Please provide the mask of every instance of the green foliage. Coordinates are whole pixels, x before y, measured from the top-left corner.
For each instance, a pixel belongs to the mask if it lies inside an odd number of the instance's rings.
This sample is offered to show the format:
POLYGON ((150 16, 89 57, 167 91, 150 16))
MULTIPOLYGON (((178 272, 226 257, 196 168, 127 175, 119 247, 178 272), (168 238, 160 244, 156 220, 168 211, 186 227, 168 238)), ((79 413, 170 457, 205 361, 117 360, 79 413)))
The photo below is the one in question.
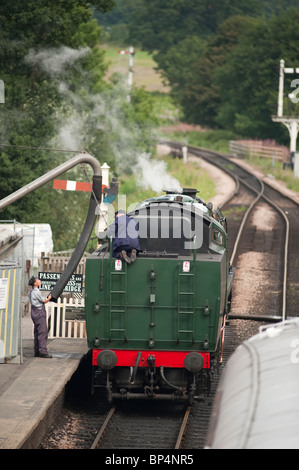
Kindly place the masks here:
MULTIPOLYGON (((84 149, 97 157, 102 164, 106 162, 110 165, 112 173, 117 174, 121 172, 131 173, 138 153, 152 150, 152 129, 157 123, 154 99, 143 89, 134 88, 131 92, 131 102, 127 101, 128 89, 120 77, 114 76, 109 84, 105 79, 107 68, 104 50, 99 47, 104 32, 92 15, 89 2, 85 0, 58 0, 54 2, 41 0, 22 2, 18 0, 12 3, 5 0, 0 3, 1 77, 5 84, 5 104, 1 105, 0 124, 0 173, 1 179, 0 200, 74 155, 55 151, 63 149, 78 152, 84 149)), ((54 191, 51 182, 2 211, 1 219, 14 219, 24 223, 50 223, 53 231, 55 250, 67 249, 75 246, 82 230, 87 211, 90 194, 59 191, 54 191)), ((87 180, 79 167, 60 176, 60 179, 87 180)), ((109 0, 92 2, 93 7, 102 13, 114 3, 109 0)), ((91 181, 91 171, 88 167, 87 179, 91 181)))
POLYGON ((222 92, 220 108, 216 119, 221 126, 228 127, 244 136, 261 138, 280 137, 281 142, 286 134, 282 132, 282 127, 272 123, 271 115, 276 114, 278 83, 278 73, 279 61, 283 57, 289 66, 296 66, 297 56, 296 51, 299 41, 299 34, 295 25, 299 19, 299 8, 282 13, 279 17, 273 17, 267 22, 262 18, 245 29, 236 46, 227 56, 225 65, 218 71, 217 82, 222 85, 222 92))
POLYGON ((244 14, 249 14, 254 15, 258 13, 258 0, 200 0, 165 0, 162 2, 158 0, 142 0, 133 12, 130 28, 131 40, 142 44, 142 47, 150 51, 158 51, 163 54, 188 36, 198 36, 202 38, 206 38, 215 33, 219 25, 225 20, 233 15, 244 14))
POLYGON ((136 8, 140 0, 115 0, 115 8, 114 8, 108 12, 103 12, 95 11, 94 16, 97 20, 100 26, 104 27, 106 35, 105 36, 105 40, 118 45, 118 47, 125 47, 130 45, 129 36, 129 30, 128 25, 130 22, 132 13, 136 8))
POLYGON ((94 16, 98 22, 102 26, 106 26, 110 27, 117 24, 129 24, 131 19, 131 15, 136 8, 140 2, 140 0, 114 0, 114 7, 107 12, 95 11, 94 16))
MULTIPOLYGON (((267 0, 251 1, 212 1, 182 0, 150 1, 142 0, 133 12, 130 28, 132 41, 138 41, 147 51, 153 51, 159 68, 170 84, 172 95, 181 107, 186 121, 210 127, 227 129, 244 137, 275 138, 282 143, 288 142, 288 133, 285 128, 272 122, 271 115, 276 114, 278 83, 278 73, 279 61, 283 57, 288 67, 297 67, 298 29, 299 1, 278 0, 275 4, 267 0)), ((296 110, 288 100, 285 107, 286 113, 298 115, 298 104, 296 110)), ((290 86, 286 79, 286 88, 290 86)))
MULTIPOLYGON (((84 94, 84 90, 95 92, 101 88, 106 68, 104 64, 104 53, 97 48, 102 32, 95 20, 91 21, 91 12, 89 2, 84 0, 58 0, 54 2, 47 0, 10 1, 4 0, 0 3, 1 78, 5 84, 5 103, 1 104, 0 125, 0 155, 1 199, 56 166, 69 155, 41 150, 35 148, 52 147, 52 140, 58 133, 59 116, 70 111, 70 104, 66 96, 66 90, 78 95, 84 94)), ((64 195, 64 203, 48 185, 7 207, 1 214, 2 219, 15 219, 26 223, 47 222, 51 224, 59 248, 68 240, 66 248, 74 245, 79 233, 77 221, 82 221, 82 214, 76 205, 76 196, 64 195)), ((96 3, 98 7, 107 8, 110 1, 103 0, 96 3)))
MULTIPOLYGON (((271 115, 276 112, 279 60, 283 57, 288 67, 297 67, 299 0, 279 0, 274 4, 268 0, 138 0, 100 0, 93 2, 85 0, 40 0, 14 1, 2 0, 0 4, 1 78, 5 84, 5 104, 1 104, 0 125, 0 174, 1 178, 0 199, 58 165, 72 154, 42 150, 41 147, 77 150, 86 149, 103 163, 109 163, 113 175, 125 177, 129 192, 135 193, 132 177, 137 157, 143 152, 152 152, 156 126, 176 117, 179 109, 185 120, 215 129, 223 129, 222 137, 213 131, 200 136, 190 133, 188 143, 225 150, 225 140, 239 136, 246 137, 274 138, 283 143, 289 143, 288 132, 284 127, 271 121, 271 115), (123 42, 141 46, 152 52, 165 79, 171 86, 171 96, 163 97, 146 92, 144 88, 132 87, 129 104, 127 85, 121 76, 114 75, 108 84, 105 78, 107 67, 104 50, 99 47, 104 37, 104 28, 121 26, 123 33, 123 42), (115 3, 116 8, 109 12, 115 3)), ((50 184, 3 210, 2 219, 15 218, 22 222, 47 222, 52 225, 56 250, 75 246, 86 214, 89 195, 53 191, 50 184)), ((66 179, 86 179, 79 168, 60 177, 66 179)), ((298 109, 285 99, 285 112, 298 114, 298 109)), ((286 77, 286 91, 290 92, 290 81, 295 77, 286 77)))
POLYGON ((104 13, 108 12, 115 7, 115 0, 100 0, 96 1, 92 1, 91 3, 94 8, 98 11, 102 13, 104 13))

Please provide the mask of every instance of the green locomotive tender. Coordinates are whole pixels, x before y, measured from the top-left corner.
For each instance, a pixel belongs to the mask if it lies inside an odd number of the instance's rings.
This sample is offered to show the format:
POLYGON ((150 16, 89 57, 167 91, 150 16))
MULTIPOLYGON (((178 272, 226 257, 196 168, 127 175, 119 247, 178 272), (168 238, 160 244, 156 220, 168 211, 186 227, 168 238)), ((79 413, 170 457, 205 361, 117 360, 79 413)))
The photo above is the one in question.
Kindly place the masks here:
POLYGON ((233 270, 229 265, 225 222, 218 211, 218 217, 212 214, 212 207, 196 197, 197 190, 183 190, 182 194, 171 193, 144 201, 132 212, 128 214, 138 225, 141 250, 135 263, 127 265, 123 260, 112 258, 111 239, 88 258, 86 264, 86 322, 88 345, 92 350, 92 364, 93 368, 92 387, 106 387, 109 401, 115 398, 171 398, 186 399, 191 402, 206 388, 209 392, 210 373, 220 359, 221 355, 225 318, 230 301, 233 270))

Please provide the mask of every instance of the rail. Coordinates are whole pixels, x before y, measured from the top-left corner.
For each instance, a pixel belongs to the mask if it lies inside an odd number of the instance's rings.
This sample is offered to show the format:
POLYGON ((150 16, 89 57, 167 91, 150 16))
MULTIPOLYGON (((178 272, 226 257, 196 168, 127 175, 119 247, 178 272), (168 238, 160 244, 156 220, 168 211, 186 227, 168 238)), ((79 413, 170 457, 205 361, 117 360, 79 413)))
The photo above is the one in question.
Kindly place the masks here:
MULTIPOLYGON (((256 198, 248 209, 244 217, 238 234, 237 241, 239 244, 240 237, 243 231, 248 215, 251 211, 253 207, 257 204, 260 198, 264 199, 267 203, 273 207, 276 211, 280 213, 283 218, 285 222, 286 231, 285 235, 284 256, 284 267, 283 278, 282 301, 282 321, 286 320, 286 308, 287 286, 288 260, 288 250, 289 244, 290 226, 289 221, 284 211, 275 203, 264 195, 264 183, 260 179, 256 177, 260 184, 262 189, 258 194, 256 198)), ((234 258, 237 250, 236 243, 235 245, 233 254, 231 258, 231 264, 233 264, 234 258)), ((254 189, 243 180, 242 179, 242 184, 246 186, 251 190, 254 189)), ((242 170, 249 174, 251 173, 242 167, 242 170)))
POLYGON ((183 437, 186 429, 189 417, 192 407, 193 406, 188 406, 185 413, 184 418, 182 422, 176 443, 175 448, 176 449, 180 449, 182 442, 183 437))
MULTIPOLYGON (((264 184, 258 177, 257 179, 261 185, 262 189, 253 203, 248 210, 255 206, 261 197, 278 212, 280 213, 283 218, 285 222, 286 231, 285 235, 284 256, 284 268, 283 277, 282 300, 282 308, 281 319, 283 322, 286 318, 286 308, 287 286, 288 260, 288 252, 289 242, 290 226, 289 221, 286 215, 282 209, 275 203, 265 196, 264 191, 264 184)), ((242 184, 252 189, 246 182, 242 180, 242 184)), ((242 167, 242 170, 249 174, 251 173, 242 167)), ((239 230, 243 230, 244 226, 242 221, 242 226, 239 230)), ((245 217, 247 218, 247 212, 245 217)))
POLYGON ((91 449, 96 449, 105 432, 110 421, 116 409, 116 406, 113 406, 110 410, 108 414, 94 440, 90 448, 91 449))
MULTIPOLYGON (((104 421, 95 437, 90 449, 96 449, 100 446, 100 442, 104 435, 107 430, 108 426, 110 423, 112 418, 115 414, 117 407, 115 404, 109 411, 104 421)), ((185 432, 192 408, 191 405, 186 408, 182 422, 179 429, 178 435, 176 440, 175 449, 180 449, 185 432)))
MULTIPOLYGON (((261 187, 261 191, 259 192, 256 191, 257 197, 256 197, 247 210, 242 220, 237 236, 236 241, 234 245, 234 249, 230 260, 231 265, 233 265, 238 248, 241 237, 244 231, 245 226, 249 215, 260 199, 263 195, 264 191, 264 185, 262 181, 258 180, 260 183, 261 187)), ((246 182, 242 181, 242 182, 246 187, 252 191, 255 191, 252 187, 247 184, 246 182)))
MULTIPOLYGON (((265 200, 269 204, 277 211, 281 214, 285 222, 285 228, 284 261, 282 296, 282 311, 280 320, 283 321, 286 319, 286 309, 287 287, 288 261, 290 226, 288 218, 282 209, 264 194, 264 183, 259 178, 255 177, 259 183, 261 188, 259 192, 242 179, 234 175, 235 180, 238 180, 238 184, 242 184, 252 191, 257 195, 255 199, 247 210, 245 214, 238 232, 233 252, 230 261, 233 264, 236 254, 239 242, 243 232, 248 217, 251 211, 261 198, 265 200)), ((221 168, 225 172, 232 176, 233 172, 229 170, 226 165, 221 166, 221 164, 216 162, 214 157, 218 157, 225 161, 225 163, 232 163, 231 160, 223 155, 211 150, 203 149, 197 147, 189 146, 188 149, 190 153, 194 153, 195 155, 205 159, 210 163, 221 168)), ((236 163, 234 161, 233 164, 247 174, 252 176, 252 173, 236 163)), ((171 146, 176 146, 181 145, 180 143, 167 141, 166 143, 171 146)), ((233 197, 233 193, 228 198, 230 199, 233 197)), ((278 321, 276 316, 274 321, 278 321)), ((255 319, 252 316, 251 319, 255 319)))

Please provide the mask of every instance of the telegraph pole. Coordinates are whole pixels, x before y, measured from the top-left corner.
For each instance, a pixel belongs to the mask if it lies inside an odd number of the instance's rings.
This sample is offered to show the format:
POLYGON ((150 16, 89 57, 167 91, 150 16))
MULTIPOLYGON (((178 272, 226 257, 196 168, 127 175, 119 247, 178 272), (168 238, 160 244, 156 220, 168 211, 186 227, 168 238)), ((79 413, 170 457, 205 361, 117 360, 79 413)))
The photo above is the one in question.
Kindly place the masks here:
POLYGON ((129 51, 122 50, 118 51, 119 54, 124 55, 129 55, 129 63, 128 82, 128 94, 127 99, 129 103, 131 100, 131 93, 133 81, 133 64, 134 52, 134 48, 131 46, 129 49, 129 51))
POLYGON ((5 103, 5 86, 3 80, 0 80, 0 102, 1 104, 5 103))

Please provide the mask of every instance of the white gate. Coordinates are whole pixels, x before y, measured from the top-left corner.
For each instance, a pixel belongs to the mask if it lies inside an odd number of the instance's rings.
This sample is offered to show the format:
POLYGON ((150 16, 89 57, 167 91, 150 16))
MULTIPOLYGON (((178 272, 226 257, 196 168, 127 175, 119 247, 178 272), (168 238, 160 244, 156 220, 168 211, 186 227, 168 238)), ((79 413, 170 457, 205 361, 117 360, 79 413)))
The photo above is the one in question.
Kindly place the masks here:
POLYGON ((73 299, 71 297, 68 301, 65 297, 62 301, 59 297, 57 303, 49 302, 45 305, 47 314, 48 328, 48 338, 86 338, 86 327, 85 322, 82 318, 85 306, 83 299, 73 299))

